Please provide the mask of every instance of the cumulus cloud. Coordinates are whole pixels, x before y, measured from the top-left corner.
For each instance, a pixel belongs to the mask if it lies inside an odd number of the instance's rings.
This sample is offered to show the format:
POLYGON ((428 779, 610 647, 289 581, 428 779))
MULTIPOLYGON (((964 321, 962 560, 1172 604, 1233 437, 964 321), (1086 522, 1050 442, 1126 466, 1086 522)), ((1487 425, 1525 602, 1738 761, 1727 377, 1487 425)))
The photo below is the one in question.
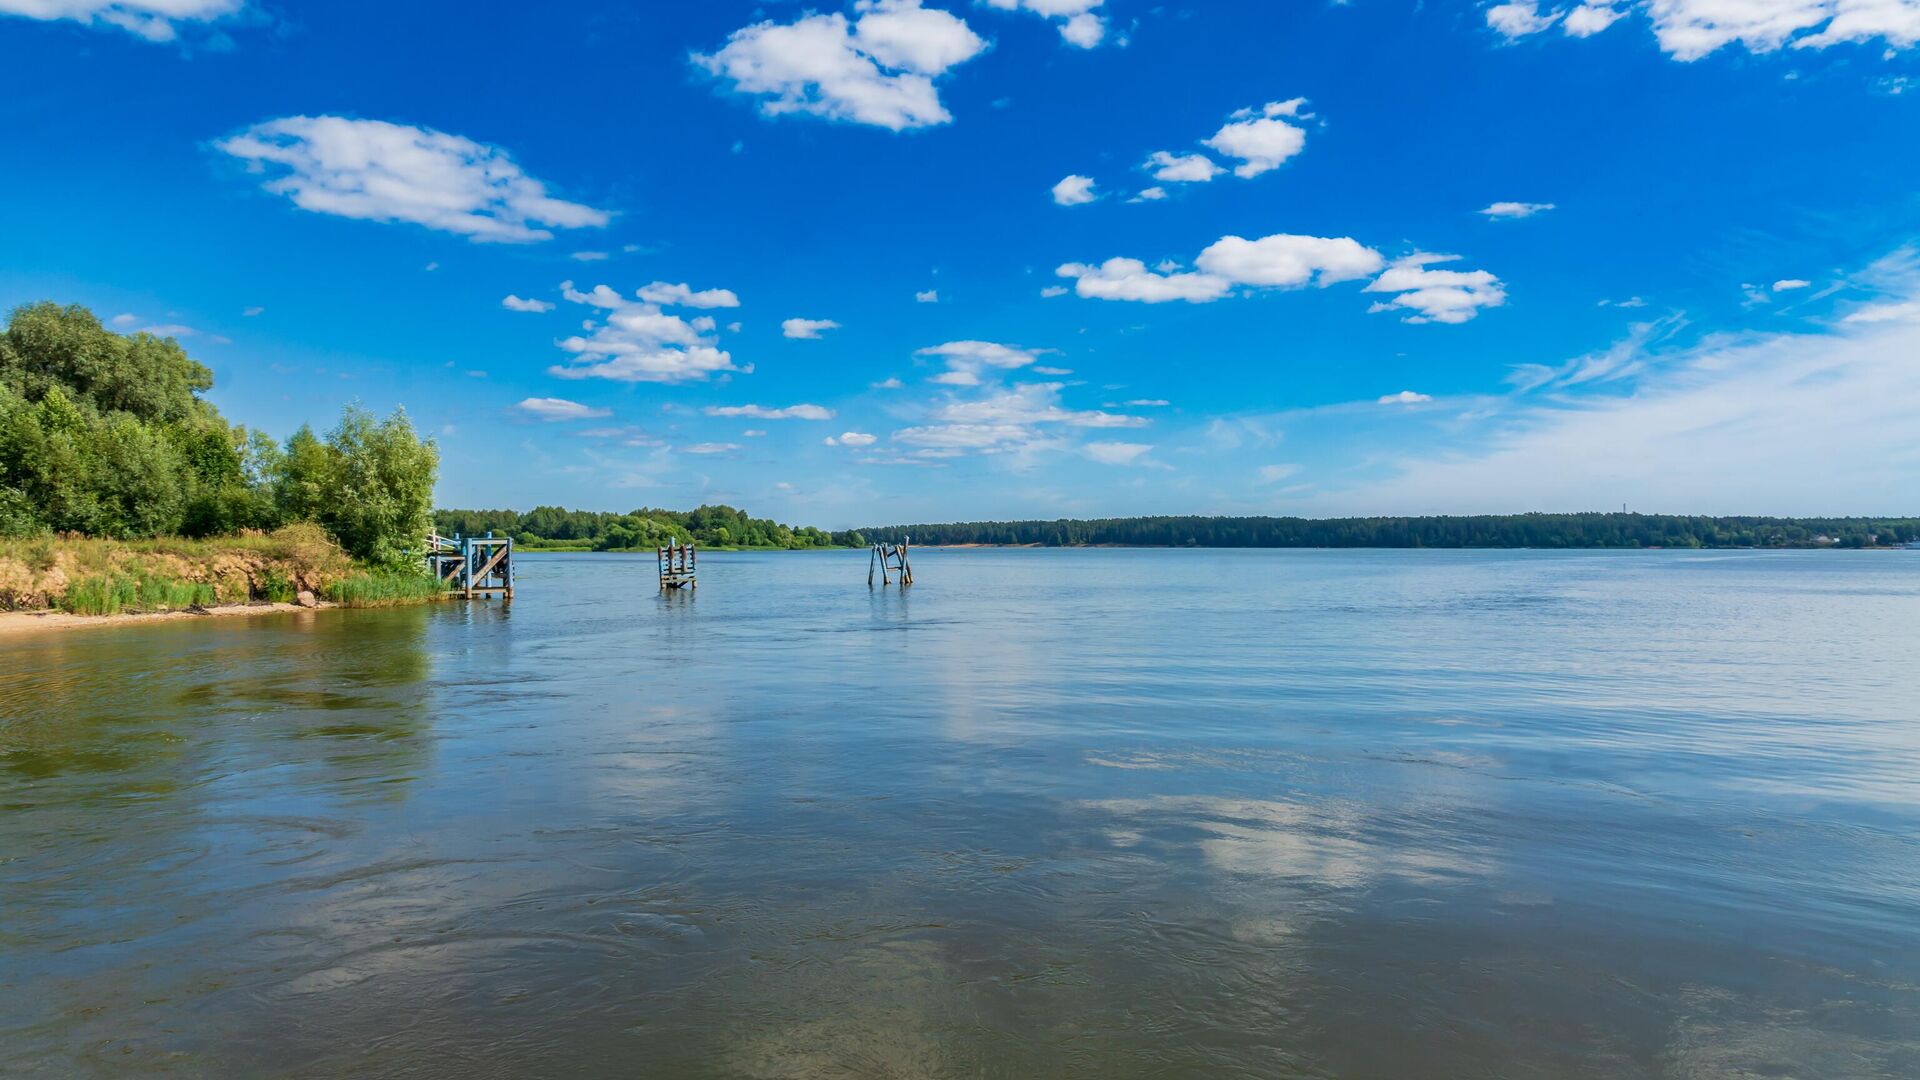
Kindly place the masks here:
POLYGON ((553 303, 536 299, 524 299, 510 293, 501 302, 503 308, 510 311, 533 313, 542 313, 551 311, 557 306, 553 303))
POLYGON ((832 419, 835 414, 833 410, 814 404, 799 404, 785 407, 773 408, 753 404, 738 406, 709 406, 704 411, 706 415, 716 417, 741 417, 765 420, 781 420, 794 419, 820 421, 832 419))
POLYGON ((1730 45, 1739 45, 1755 53, 1769 53, 1785 47, 1819 49, 1845 42, 1883 41, 1892 49, 1910 49, 1920 38, 1920 4, 1912 0, 1643 0, 1638 6, 1595 0, 1545 11, 1536 0, 1516 0, 1487 9, 1487 24, 1509 40, 1540 33, 1558 22, 1568 37, 1583 38, 1600 33, 1627 15, 1630 6, 1637 6, 1650 20, 1659 48, 1678 61, 1694 61, 1730 45))
POLYGON ((1200 253, 1192 272, 1168 262, 1151 269, 1138 259, 1114 258, 1098 265, 1067 263, 1056 269, 1059 276, 1075 279, 1075 291, 1084 298, 1157 303, 1175 301, 1203 303, 1223 298, 1235 288, 1285 289, 1327 285, 1378 275, 1363 291, 1399 294, 1374 304, 1370 310, 1404 309, 1407 322, 1463 323, 1483 309, 1505 303, 1504 284, 1488 271, 1428 270, 1429 265, 1459 258, 1418 252, 1388 264, 1380 253, 1352 239, 1279 234, 1251 241, 1237 236, 1224 237, 1200 253))
POLYGON ((782 327, 783 336, 790 339, 809 340, 819 340, 824 331, 840 328, 840 324, 833 320, 818 320, 799 318, 783 320, 782 327))
POLYGON ((1434 399, 1429 395, 1409 390, 1404 390, 1397 393, 1385 395, 1376 400, 1381 405, 1400 404, 1414 404, 1430 402, 1434 399))
POLYGON ((661 304, 630 300, 604 284, 582 293, 570 281, 562 284, 564 299, 605 313, 601 319, 588 318, 583 324, 583 333, 563 339, 558 346, 572 355, 570 365, 551 366, 548 373, 566 379, 602 378, 616 381, 669 383, 704 380, 720 373, 739 371, 728 352, 716 348, 710 319, 693 322, 664 311, 661 304))
POLYGON ((1051 190, 1053 199, 1058 205, 1065 206, 1083 205, 1098 199, 1093 190, 1095 183, 1091 178, 1079 175, 1069 175, 1057 183, 1051 190))
POLYGON ((1066 448, 1052 429, 1102 429, 1142 427, 1149 423, 1145 418, 1096 410, 1076 410, 1065 407, 1060 401, 1061 383, 1036 383, 996 389, 979 398, 949 400, 933 410, 926 423, 894 432, 893 441, 915 448, 921 456, 971 452, 1008 453, 1066 448))
POLYGON ((1475 317, 1480 309, 1502 306, 1506 299, 1503 283, 1489 271, 1428 270, 1432 264, 1456 261, 1460 256, 1416 252, 1393 262, 1382 275, 1366 287, 1365 292, 1399 294, 1371 306, 1371 312, 1397 310, 1409 312, 1403 320, 1410 323, 1463 323, 1475 317))
POLYGON ((1074 291, 1082 298, 1157 303, 1180 301, 1203 303, 1219 299, 1230 291, 1233 283, 1213 274, 1149 269, 1142 260, 1115 256, 1097 265, 1078 263, 1062 264, 1056 271, 1057 276, 1074 279, 1074 291))
POLYGON ((177 40, 182 24, 207 24, 239 13, 245 6, 245 0, 0 0, 0 15, 11 15, 46 21, 65 20, 91 25, 104 25, 119 28, 149 41, 162 43, 177 40))
POLYGON ((1555 204, 1511 201, 1502 201, 1493 203, 1477 212, 1491 219, 1522 219, 1555 209, 1555 204))
POLYGON ((685 283, 670 283, 657 281, 638 289, 636 295, 645 302, 665 306, 684 306, 700 309, 735 308, 740 306, 740 301, 734 291, 722 289, 695 290, 685 283))
POLYGON ((943 10, 923 8, 918 0, 857 0, 853 21, 841 13, 808 14, 791 23, 760 22, 735 31, 717 52, 693 56, 695 64, 731 84, 734 91, 759 98, 761 111, 769 116, 804 114, 898 130, 944 124, 953 119, 940 100, 934 80, 982 52, 987 45, 963 20, 943 10))
POLYGON ((1225 237, 1206 248, 1195 261, 1199 270, 1237 284, 1270 288, 1294 288, 1314 284, 1321 286, 1377 274, 1385 263, 1381 254, 1348 237, 1330 238, 1285 234, 1278 234, 1251 241, 1237 236, 1225 237))
POLYGON ((1801 279, 1779 279, 1772 284, 1772 291, 1779 292, 1797 290, 1807 288, 1812 284, 1809 280, 1801 279))
POLYGON ((1487 24, 1509 40, 1542 32, 1550 27, 1561 18, 1561 13, 1542 13, 1534 0, 1516 0, 1488 8, 1484 14, 1487 24))
POLYGON ((916 302, 921 303, 938 303, 940 299, 937 290, 929 290, 916 292, 915 297, 916 302))
POLYGON ((830 436, 823 440, 825 445, 861 448, 871 446, 877 441, 877 437, 872 434, 848 431, 837 437, 830 436))
POLYGON ((1588 37, 1603 31, 1625 16, 1625 12, 1609 3, 1601 2, 1589 2, 1574 8, 1566 13, 1563 24, 1563 31, 1567 36, 1579 38, 1588 37))
POLYGON ((1041 16, 1060 20, 1059 31, 1066 42, 1080 48, 1089 49, 1097 47, 1105 38, 1107 29, 1105 19, 1094 12, 1103 6, 1105 0, 986 0, 988 6, 1005 11, 1025 10, 1041 16))
POLYGON ((1225 156, 1243 162, 1232 171, 1241 178, 1253 178, 1276 168, 1304 149, 1305 131, 1288 120, 1310 117, 1302 111, 1307 99, 1295 98, 1286 101, 1272 102, 1258 109, 1244 109, 1236 112, 1227 124, 1202 144, 1225 156))
POLYGON ((412 126, 334 116, 295 116, 260 123, 215 144, 219 150, 247 163, 250 170, 268 176, 263 189, 287 197, 303 210, 365 220, 411 223, 468 237, 471 241, 523 243, 550 239, 550 228, 602 227, 611 219, 608 212, 553 197, 542 182, 526 175, 504 150, 455 135, 412 126))
POLYGON ((527 416, 549 422, 601 418, 611 415, 611 411, 604 408, 596 408, 561 398, 542 397, 538 398, 530 397, 519 402, 514 408, 527 416))
POLYGON ((1157 151, 1149 157, 1144 167, 1150 170, 1154 179, 1165 182, 1185 183, 1208 182, 1225 170, 1203 154, 1195 153, 1180 155, 1165 151, 1157 151))

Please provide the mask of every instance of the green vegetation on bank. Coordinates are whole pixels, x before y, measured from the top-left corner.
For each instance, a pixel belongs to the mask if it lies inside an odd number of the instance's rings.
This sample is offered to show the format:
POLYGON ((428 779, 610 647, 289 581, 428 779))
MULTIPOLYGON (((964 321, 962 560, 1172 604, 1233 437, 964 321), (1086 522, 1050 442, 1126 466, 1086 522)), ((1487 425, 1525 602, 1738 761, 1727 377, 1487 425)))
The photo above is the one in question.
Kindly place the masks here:
POLYGON ((324 590, 327 599, 347 607, 381 607, 415 603, 442 597, 446 592, 445 586, 430 575, 410 570, 391 571, 376 570, 357 574, 331 583, 324 590))
MULTIPOLYGON (((431 524, 431 496, 439 463, 435 444, 419 438, 403 409, 382 420, 353 405, 323 438, 305 426, 283 442, 229 422, 202 396, 213 387, 212 374, 170 337, 112 332, 84 307, 39 303, 14 309, 0 337, 0 608, 53 604, 93 614, 177 608, 212 602, 292 599, 302 587, 320 590, 359 569, 423 577, 411 558, 431 524)), ((388 583, 381 590, 397 597, 404 591, 388 583)))
POLYGON ((1920 518, 1790 518, 1682 516, 1622 513, 1326 519, 1254 517, 1154 517, 1082 520, 982 522, 880 527, 861 531, 874 541, 897 542, 909 536, 917 544, 1092 546, 1407 548, 1594 548, 1863 547, 1901 544, 1920 538, 1920 518))
POLYGON ((511 510, 438 510, 433 514, 438 530, 445 534, 480 535, 487 533, 512 536, 518 544, 532 550, 646 550, 676 538, 715 548, 801 549, 866 546, 867 540, 858 532, 830 533, 810 526, 795 527, 749 516, 746 512, 727 506, 702 506, 690 512, 643 508, 626 513, 583 511, 543 506, 524 513, 511 510))

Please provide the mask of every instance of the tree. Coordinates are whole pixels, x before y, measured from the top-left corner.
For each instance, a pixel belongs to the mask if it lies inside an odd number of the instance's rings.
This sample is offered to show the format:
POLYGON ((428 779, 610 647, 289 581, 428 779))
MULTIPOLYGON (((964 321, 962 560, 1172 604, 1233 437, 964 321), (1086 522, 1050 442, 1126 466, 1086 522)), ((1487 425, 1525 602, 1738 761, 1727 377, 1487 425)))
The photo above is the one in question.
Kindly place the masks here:
POLYGON ((328 435, 326 446, 330 457, 319 519, 351 555, 380 565, 400 566, 410 562, 410 553, 418 551, 432 526, 432 493, 437 474, 438 452, 434 442, 420 440, 403 408, 381 421, 357 405, 347 406, 338 427, 328 435))

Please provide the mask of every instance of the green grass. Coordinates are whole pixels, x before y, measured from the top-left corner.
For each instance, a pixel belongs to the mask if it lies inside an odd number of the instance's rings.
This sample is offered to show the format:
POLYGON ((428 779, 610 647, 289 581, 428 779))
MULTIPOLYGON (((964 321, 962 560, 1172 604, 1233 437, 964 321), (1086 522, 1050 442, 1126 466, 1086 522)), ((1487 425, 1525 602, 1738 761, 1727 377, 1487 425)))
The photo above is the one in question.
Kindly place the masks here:
POLYGON ((334 583, 326 589, 327 599, 347 607, 376 607, 415 603, 445 598, 447 589, 432 576, 421 573, 384 571, 376 570, 348 577, 334 583))
POLYGON ((132 577, 116 574, 90 576, 73 583, 61 601, 61 608, 69 613, 85 615, 112 615, 130 611, 151 611, 178 610, 198 605, 208 605, 216 602, 212 585, 146 576, 132 577))

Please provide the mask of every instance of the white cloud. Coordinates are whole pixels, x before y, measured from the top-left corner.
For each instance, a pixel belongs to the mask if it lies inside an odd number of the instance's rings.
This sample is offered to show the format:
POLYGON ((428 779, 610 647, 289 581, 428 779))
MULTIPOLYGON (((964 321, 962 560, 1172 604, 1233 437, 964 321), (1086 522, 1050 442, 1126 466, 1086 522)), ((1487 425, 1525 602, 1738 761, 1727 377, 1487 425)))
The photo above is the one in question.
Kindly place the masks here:
POLYGON ((985 396, 969 400, 950 400, 933 410, 926 423, 894 432, 894 441, 917 448, 921 454, 946 454, 970 451, 984 453, 1026 453, 1066 448, 1066 444, 1048 432, 1048 428, 1102 429, 1142 427, 1149 423, 1145 418, 1096 410, 1072 410, 1060 403, 1061 383, 1038 383, 996 389, 985 396))
POLYGON ((548 422, 601 418, 611 415, 611 411, 604 408, 594 408, 583 404, 560 398, 530 398, 520 401, 514 408, 527 415, 548 422))
POLYGON ((1129 202, 1138 203, 1165 200, 1169 195, 1163 187, 1153 186, 1142 190, 1132 197, 1129 202))
POLYGON ((1090 178, 1079 175, 1069 175, 1057 183, 1051 190, 1053 199, 1058 205, 1065 206, 1083 205, 1094 201, 1099 197, 1093 193, 1094 181, 1090 178))
POLYGON ((904 383, 896 377, 890 377, 886 379, 872 384, 871 387, 875 389, 900 389, 904 387, 904 383))
MULTIPOLYGON (((1622 503, 1688 513, 1773 514, 1893 513, 1920 466, 1910 433, 1920 407, 1920 322, 1844 323, 1833 332, 1709 340, 1695 348, 1667 357, 1634 356, 1640 376, 1614 383, 1609 391, 1572 394, 1559 387, 1489 417, 1465 444, 1398 460, 1398 476, 1344 494, 1342 512, 1449 513, 1588 510, 1622 503)), ((1920 302, 1897 299, 1884 302, 1920 317, 1920 302)))
POLYGON ((1260 482, 1269 484, 1279 482, 1292 477, 1302 471, 1303 466, 1293 463, 1279 463, 1259 467, 1256 472, 1260 482))
POLYGON ((1779 292, 1803 289, 1811 285, 1810 280, 1800 279, 1783 279, 1773 282, 1772 289, 1775 293, 1779 292))
POLYGON ((1260 287, 1291 288, 1312 284, 1325 285, 1372 275, 1380 271, 1385 262, 1380 253, 1347 237, 1331 238, 1286 234, 1278 234, 1251 241, 1237 236, 1225 237, 1206 248, 1195 261, 1198 270, 1238 284, 1260 287))
POLYGON ((681 452, 698 455, 711 455, 728 453, 740 450, 742 446, 732 443, 703 442, 679 448, 681 452))
POLYGON ((1154 448, 1151 444, 1116 442, 1089 442, 1082 449, 1088 458, 1102 464, 1119 466, 1132 464, 1154 448))
POLYGON ((1555 204, 1507 201, 1495 202, 1477 212, 1492 219, 1522 219, 1555 209, 1555 204))
POLYGON ((140 321, 140 317, 132 313, 122 313, 113 317, 111 321, 115 326, 126 327, 134 325, 140 321))
POLYGON ((1082 49, 1094 49, 1105 39, 1107 28, 1105 20, 1094 11, 1103 6, 1104 0, 985 0, 990 7, 1006 11, 1025 10, 1045 17, 1061 19, 1059 30, 1063 40, 1082 49))
POLYGON ((742 437, 755 438, 767 437, 768 433, 765 429, 747 429, 742 432, 742 437))
POLYGON ((1301 110, 1307 99, 1297 98, 1285 101, 1269 103, 1258 110, 1243 109, 1203 144, 1226 157, 1238 159, 1243 163, 1232 171, 1241 178, 1253 178, 1278 167, 1304 149, 1305 131, 1288 122, 1288 118, 1307 118, 1301 110))
POLYGON ((184 338, 196 336, 198 332, 195 328, 181 324, 159 324, 140 328, 139 332, 160 337, 184 338))
POLYGON ((688 284, 657 281, 637 290, 636 295, 645 302, 665 306, 684 306, 700 309, 735 308, 740 306, 740 301, 733 291, 725 289, 693 290, 688 284))
POLYGON ((921 303, 938 303, 940 299, 937 290, 916 291, 915 298, 916 302, 921 303))
POLYGON ((577 251, 570 254, 571 259, 581 262, 593 262, 606 261, 611 257, 608 253, 599 251, 577 251))
POLYGON ((1098 265, 1075 263, 1062 264, 1056 271, 1057 276, 1075 279, 1075 290, 1082 298, 1158 303, 1174 301, 1201 303, 1213 301, 1226 295, 1233 283, 1213 275, 1188 272, 1165 273, 1151 270, 1140 260, 1115 256, 1098 265))
POLYGON ((1408 390, 1404 390, 1397 393, 1385 395, 1377 399, 1377 403, 1385 405, 1394 404, 1414 404, 1430 402, 1434 399, 1429 395, 1408 390))
POLYGON ((555 307, 555 303, 534 299, 524 299, 510 293, 501 302, 503 308, 510 311, 530 313, 542 313, 552 311, 555 307))
POLYGON ((170 42, 177 39, 181 24, 213 22, 241 12, 246 0, 0 0, 0 15, 15 15, 43 21, 66 20, 117 27, 152 42, 170 42))
POLYGON ((1871 324, 1891 322, 1900 322, 1920 320, 1920 301, 1907 301, 1905 302, 1887 302, 1866 305, 1848 314, 1842 321, 1847 324, 1871 324))
POLYGON ((882 127, 895 131, 947 123, 953 118, 940 101, 934 80, 983 51, 987 44, 962 20, 943 10, 921 8, 919 0, 858 0, 854 21, 839 13, 807 14, 789 25, 766 20, 735 31, 717 53, 694 56, 696 64, 731 83, 736 92, 760 97, 760 108, 767 116, 806 114, 882 127))
POLYGON ((1158 151, 1149 156, 1145 168, 1150 169, 1154 179, 1165 182, 1191 183, 1196 182, 1208 182, 1225 170, 1203 154, 1195 153, 1179 155, 1166 151, 1158 151))
POLYGON ((261 306, 251 306, 244 309, 242 313, 244 317, 255 317, 264 313, 266 309, 261 306))
POLYGON ((1487 24, 1509 40, 1545 31, 1561 18, 1561 13, 1541 13, 1535 0, 1515 0, 1486 9, 1485 17, 1487 24))
POLYGON ((710 320, 700 327, 664 310, 657 303, 630 301, 603 284, 583 294, 566 281, 562 286, 564 299, 606 312, 603 322, 590 318, 583 323, 583 333, 559 341, 560 348, 572 354, 571 365, 549 367, 549 374, 568 379, 602 378, 616 381, 668 383, 703 380, 719 373, 739 371, 730 354, 715 347, 710 320))
POLYGON ((1566 13, 1562 29, 1568 37, 1585 38, 1601 32, 1626 15, 1625 11, 1605 2, 1588 2, 1572 9, 1566 13))
POLYGON ((871 446, 877 441, 877 437, 872 434, 848 431, 837 437, 830 436, 823 440, 825 445, 861 448, 871 446))
POLYGON ((1066 295, 1070 290, 1065 286, 1053 285, 1044 287, 1039 294, 1044 298, 1054 298, 1066 295))
POLYGON ((818 320, 799 318, 791 318, 783 321, 782 326, 783 336, 790 339, 809 340, 819 340, 824 331, 840 328, 840 324, 833 320, 818 320))
POLYGON ((916 350, 916 356, 939 358, 947 363, 948 370, 932 378, 935 383, 954 386, 976 386, 982 383, 982 375, 988 369, 1010 371, 1029 366, 1035 362, 1041 350, 1033 350, 986 341, 962 340, 916 350))
POLYGON ((1482 308, 1501 306, 1506 300, 1503 283, 1488 271, 1427 270, 1429 265, 1459 258, 1418 252, 1387 264, 1380 253, 1352 239, 1278 234, 1252 241, 1236 236, 1224 237, 1203 251, 1196 261, 1197 271, 1182 271, 1173 262, 1151 269, 1137 259, 1113 258, 1097 266, 1072 262, 1058 267, 1057 275, 1075 279, 1077 294, 1084 298, 1158 303, 1182 300, 1199 304, 1223 298, 1237 286, 1261 289, 1286 289, 1360 279, 1379 274, 1363 291, 1400 294, 1374 304, 1370 310, 1402 309, 1411 313, 1405 321, 1459 323, 1471 319, 1482 308))
POLYGON ((1431 264, 1457 260, 1458 256, 1416 253, 1394 261, 1380 277, 1366 287, 1364 291, 1398 293, 1393 299, 1376 303, 1369 311, 1403 310, 1412 312, 1403 320, 1410 323, 1463 323, 1475 317, 1480 309, 1502 306, 1506 299, 1503 285, 1496 276, 1486 271, 1427 270, 1431 264))
POLYGON ((832 419, 835 414, 833 410, 814 404, 801 404, 777 408, 771 408, 753 404, 739 406, 709 406, 704 411, 706 415, 716 417, 741 417, 765 420, 782 420, 793 419, 819 421, 832 419))
POLYGON ((248 163, 250 170, 271 176, 262 186, 309 211, 365 220, 412 223, 465 236, 476 242, 533 242, 551 238, 550 228, 603 227, 610 219, 608 212, 553 197, 543 183, 525 174, 504 150, 443 132, 379 121, 330 116, 295 116, 264 122, 215 144, 219 150, 248 163))
POLYGON ((1171 404, 1168 400, 1160 399, 1136 399, 1123 403, 1128 407, 1166 407, 1171 404))

